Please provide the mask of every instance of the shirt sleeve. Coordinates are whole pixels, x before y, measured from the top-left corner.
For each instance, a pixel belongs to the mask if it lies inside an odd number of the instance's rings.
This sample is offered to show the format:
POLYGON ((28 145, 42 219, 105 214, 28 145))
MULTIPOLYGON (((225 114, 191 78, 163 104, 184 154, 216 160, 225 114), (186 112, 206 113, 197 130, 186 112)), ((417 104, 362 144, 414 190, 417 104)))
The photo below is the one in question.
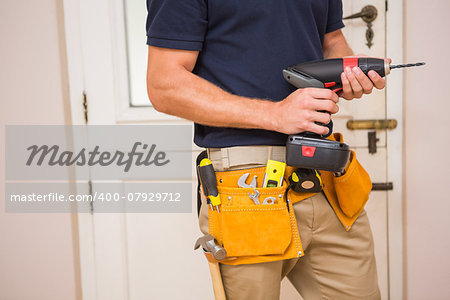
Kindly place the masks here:
POLYGON ((207 27, 207 7, 206 0, 147 0, 147 10, 148 12, 146 25, 147 39, 147 44, 159 47, 186 50, 201 51, 207 27))
POLYGON ((343 28, 345 26, 342 20, 343 12, 342 4, 342 0, 329 0, 328 12, 328 16, 326 32, 327 33, 343 28))

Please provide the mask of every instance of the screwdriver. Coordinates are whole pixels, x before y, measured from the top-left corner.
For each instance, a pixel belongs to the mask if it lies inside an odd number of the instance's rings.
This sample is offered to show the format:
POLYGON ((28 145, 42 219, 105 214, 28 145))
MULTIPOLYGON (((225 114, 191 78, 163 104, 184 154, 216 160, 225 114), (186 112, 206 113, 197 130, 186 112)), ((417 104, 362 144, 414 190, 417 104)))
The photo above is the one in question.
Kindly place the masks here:
POLYGON ((198 172, 203 189, 205 195, 210 202, 212 211, 214 206, 216 207, 218 212, 220 212, 219 207, 221 201, 219 193, 217 187, 217 181, 214 169, 211 160, 207 158, 203 158, 198 167, 198 172))

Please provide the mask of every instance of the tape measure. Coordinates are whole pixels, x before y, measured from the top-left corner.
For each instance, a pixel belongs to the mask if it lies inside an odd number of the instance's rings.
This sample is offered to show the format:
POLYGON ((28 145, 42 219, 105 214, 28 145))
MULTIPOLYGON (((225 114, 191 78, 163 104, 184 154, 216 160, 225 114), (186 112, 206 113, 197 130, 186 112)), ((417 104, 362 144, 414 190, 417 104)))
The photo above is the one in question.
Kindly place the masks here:
POLYGON ((310 169, 299 168, 294 171, 289 178, 290 186, 291 184, 291 189, 298 193, 304 192, 315 193, 319 193, 322 189, 322 182, 320 173, 318 170, 310 169))

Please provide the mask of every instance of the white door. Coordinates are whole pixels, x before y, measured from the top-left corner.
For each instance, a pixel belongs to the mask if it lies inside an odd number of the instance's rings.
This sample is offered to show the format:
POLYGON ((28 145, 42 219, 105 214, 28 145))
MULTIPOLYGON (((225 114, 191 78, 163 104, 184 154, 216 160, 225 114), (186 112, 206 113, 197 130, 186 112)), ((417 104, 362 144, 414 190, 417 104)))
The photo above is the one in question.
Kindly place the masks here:
MULTIPOLYGON (((202 254, 193 252, 193 243, 199 235, 195 202, 194 200, 191 214, 96 214, 79 216, 83 293, 83 299, 113 300, 170 299, 213 299, 207 264, 202 254), (176 240, 179 247, 167 247, 166 240, 176 240)), ((64 0, 68 54, 69 74, 74 121, 82 123, 82 92, 86 91, 88 108, 89 124, 161 124, 188 123, 184 121, 157 113, 147 102, 145 90, 146 49, 145 42, 145 0, 64 0)), ((401 117, 401 111, 390 109, 390 104, 386 100, 386 91, 375 91, 372 95, 350 102, 340 100, 341 112, 334 118, 336 131, 343 132, 345 141, 357 152, 358 158, 369 172, 373 181, 379 183, 394 182, 394 192, 374 191, 366 207, 374 234, 380 287, 383 299, 399 299, 401 290, 401 226, 394 231, 388 226, 393 219, 401 225, 401 210, 393 209, 392 213, 388 208, 401 201, 400 185, 401 163, 391 163, 392 158, 401 162, 401 153, 387 143, 392 135, 397 139, 402 137, 385 130, 376 130, 376 153, 368 153, 368 130, 348 130, 346 125, 349 120, 382 119, 401 117), (395 261, 389 259, 394 255, 395 261)), ((386 0, 360 1, 344 0, 344 16, 361 11, 364 6, 371 4, 377 8, 379 14, 371 26, 374 34, 371 49, 366 44, 366 23, 359 18, 346 21, 345 35, 355 52, 380 57, 386 57, 386 42, 391 39, 386 33, 386 0)), ((299 299, 286 280, 283 285, 282 299, 299 299)), ((401 8, 394 5, 395 17, 401 16, 401 8)), ((392 80, 398 90, 399 75, 390 75, 397 79, 392 80)), ((200 151, 193 146, 193 158, 200 151)), ((192 173, 192 183, 197 184, 192 173)), ((193 200, 197 196, 193 188, 193 200)))

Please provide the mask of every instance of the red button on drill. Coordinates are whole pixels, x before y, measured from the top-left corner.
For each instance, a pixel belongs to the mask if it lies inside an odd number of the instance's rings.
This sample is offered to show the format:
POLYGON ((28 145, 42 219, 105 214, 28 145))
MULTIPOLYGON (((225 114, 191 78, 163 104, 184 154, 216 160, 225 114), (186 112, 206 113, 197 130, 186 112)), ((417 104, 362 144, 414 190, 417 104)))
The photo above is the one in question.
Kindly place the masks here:
POLYGON ((308 146, 302 146, 302 156, 309 157, 313 157, 315 153, 316 147, 308 146))
POLYGON ((324 85, 325 88, 331 87, 336 85, 336 82, 326 82, 324 85))

